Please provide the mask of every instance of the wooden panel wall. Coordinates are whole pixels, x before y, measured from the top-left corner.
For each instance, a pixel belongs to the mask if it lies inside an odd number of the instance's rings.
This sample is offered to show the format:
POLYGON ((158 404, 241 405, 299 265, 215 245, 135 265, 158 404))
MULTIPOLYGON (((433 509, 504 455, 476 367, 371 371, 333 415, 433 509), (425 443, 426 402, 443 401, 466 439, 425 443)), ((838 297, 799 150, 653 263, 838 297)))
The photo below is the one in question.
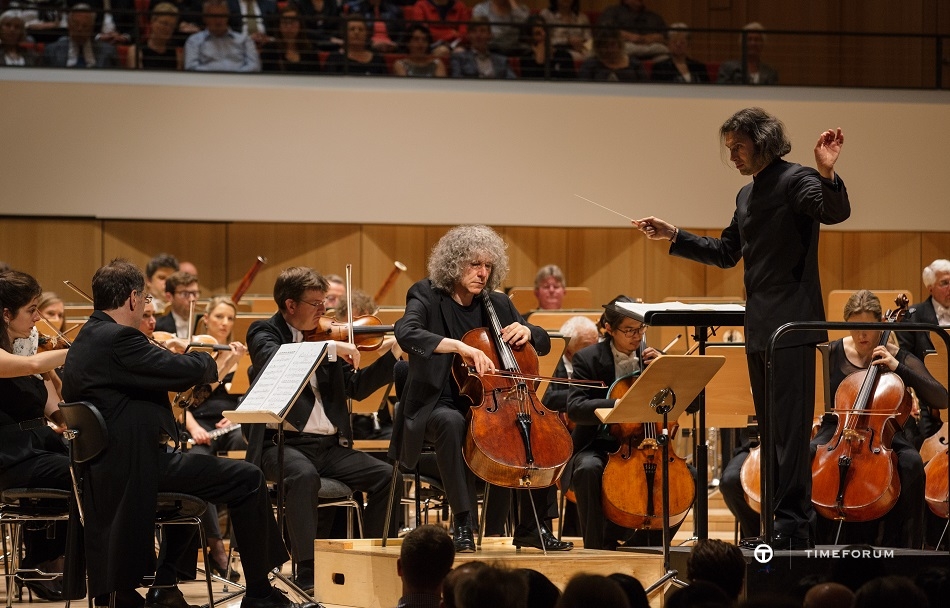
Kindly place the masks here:
MULTIPOLYGON (((59 292, 69 301, 79 300, 61 284, 68 278, 87 291, 95 269, 115 256, 124 256, 143 266, 154 252, 165 251, 197 264, 204 295, 232 293, 258 254, 270 261, 260 272, 248 293, 269 294, 280 270, 293 265, 309 265, 324 273, 344 274, 347 262, 354 265, 354 286, 374 295, 399 260, 408 266, 380 305, 402 305, 409 285, 427 275, 426 260, 433 246, 449 226, 252 223, 130 222, 45 219, 4 219, 0 224, 0 260, 35 275, 45 288, 59 292)), ((670 296, 742 296, 742 265, 729 269, 708 267, 668 255, 668 244, 646 240, 630 228, 584 229, 534 227, 496 227, 509 246, 510 270, 505 286, 532 285, 536 269, 551 262, 561 266, 570 285, 588 287, 599 304, 621 294, 656 302, 670 296)), ((922 267, 937 258, 950 258, 950 232, 841 232, 823 229, 819 255, 822 285, 826 294, 833 289, 910 289, 918 300, 926 295, 920 276, 922 267)), ((699 234, 717 237, 721 229, 689 228, 699 234)))

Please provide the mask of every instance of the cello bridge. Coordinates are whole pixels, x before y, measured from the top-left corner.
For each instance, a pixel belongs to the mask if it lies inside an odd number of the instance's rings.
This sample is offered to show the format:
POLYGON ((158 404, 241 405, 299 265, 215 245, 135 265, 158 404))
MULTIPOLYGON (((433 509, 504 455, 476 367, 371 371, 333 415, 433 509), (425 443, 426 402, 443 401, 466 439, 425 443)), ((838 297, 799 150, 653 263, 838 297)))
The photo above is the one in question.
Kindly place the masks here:
POLYGON ((653 438, 643 439, 638 448, 642 450, 645 449, 651 449, 655 450, 659 448, 658 442, 653 438))

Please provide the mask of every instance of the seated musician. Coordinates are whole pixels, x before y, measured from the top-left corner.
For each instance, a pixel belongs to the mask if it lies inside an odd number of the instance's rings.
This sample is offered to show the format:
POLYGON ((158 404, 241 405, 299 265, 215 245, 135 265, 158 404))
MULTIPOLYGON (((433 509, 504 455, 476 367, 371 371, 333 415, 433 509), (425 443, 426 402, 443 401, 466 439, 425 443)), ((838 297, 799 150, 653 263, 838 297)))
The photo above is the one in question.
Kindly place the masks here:
POLYGON ((216 362, 205 352, 176 354, 155 346, 138 330, 147 298, 142 270, 124 260, 114 260, 97 271, 92 280, 94 311, 69 348, 63 378, 63 397, 70 402, 88 400, 100 410, 108 429, 108 446, 99 456, 83 465, 83 523, 89 594, 109 605, 108 594, 116 592, 115 605, 120 608, 145 607, 189 608, 177 585, 179 574, 194 565, 193 528, 173 525, 164 530, 165 545, 157 561, 154 554, 156 496, 161 491, 188 493, 207 501, 227 504, 237 542, 242 549, 242 565, 247 585, 241 608, 315 607, 315 603, 295 604, 269 584, 268 574, 288 559, 270 503, 262 472, 245 462, 166 450, 166 437, 177 433, 168 401, 167 391, 178 391, 217 379, 216 362), (144 577, 154 574, 154 583, 144 600, 136 591, 144 577))
MULTIPOLYGON (((897 471, 900 477, 901 493, 894 507, 880 520, 858 523, 844 523, 840 544, 866 543, 878 546, 920 548, 923 540, 923 527, 925 478, 920 454, 901 432, 896 432, 890 445, 897 455, 897 471)), ((834 395, 848 375, 868 369, 869 365, 877 365, 896 374, 903 380, 906 387, 913 388, 921 400, 936 408, 945 409, 948 403, 948 391, 936 381, 921 361, 909 351, 898 346, 893 338, 884 346, 880 346, 881 331, 851 330, 850 335, 830 343, 829 369, 831 390, 834 395)), ((851 296, 845 306, 844 320, 854 322, 879 322, 883 317, 881 302, 871 291, 861 290, 851 296)), ((813 452, 834 438, 836 427, 836 416, 825 416, 818 433, 811 443, 813 452)), ((819 544, 834 543, 837 524, 819 516, 818 531, 819 544)))
MULTIPOLYGON (((586 316, 575 316, 567 320, 559 329, 559 333, 569 340, 554 372, 553 377, 569 379, 573 377, 573 356, 579 351, 598 342, 600 337, 600 333, 596 324, 586 316)), ((550 383, 545 392, 542 399, 543 404, 554 411, 566 412, 567 398, 570 385, 550 383)))
MULTIPOLYGON (((240 358, 247 352, 243 343, 232 341, 232 331, 237 310, 233 301, 227 296, 218 296, 211 299, 199 324, 204 330, 205 334, 214 338, 216 344, 229 344, 232 349, 225 351, 215 351, 212 356, 216 359, 219 382, 212 384, 212 393, 205 401, 196 407, 185 411, 185 427, 194 445, 191 449, 191 453, 215 455, 220 452, 245 451, 247 444, 239 429, 223 415, 224 411, 237 409, 240 396, 229 394, 227 388, 232 380, 240 358), (212 438, 209 431, 235 429, 212 438)), ((225 549, 218 520, 217 507, 212 503, 208 503, 206 514, 202 519, 210 551, 212 571, 221 576, 227 573, 227 553, 225 549)), ((237 573, 231 572, 231 579, 238 580, 237 573)))
POLYGON ((197 277, 184 271, 177 271, 166 278, 164 298, 170 309, 169 313, 157 318, 155 329, 175 335, 180 338, 187 338, 189 334, 188 324, 191 302, 198 299, 200 295, 197 277))
MULTIPOLYGON (((401 396, 404 419, 401 441, 392 443, 390 456, 411 468, 418 462, 424 441, 434 445, 438 467, 448 501, 454 513, 454 543, 457 552, 475 552, 473 529, 477 506, 475 477, 461 456, 471 400, 462 395, 450 374, 456 353, 480 374, 493 371, 493 363, 485 353, 460 341, 468 331, 489 326, 482 298, 489 297, 498 315, 502 328, 501 339, 516 347, 530 342, 540 355, 550 350, 550 339, 543 329, 526 323, 507 296, 494 292, 509 271, 505 242, 487 226, 458 226, 446 233, 434 247, 427 264, 429 276, 413 285, 408 292, 405 315, 395 324, 396 339, 409 356, 408 378, 401 396)), ((539 519, 544 518, 540 532, 535 524, 532 503, 521 499, 520 527, 515 531, 514 545, 540 547, 543 540, 546 550, 570 550, 573 544, 559 541, 550 532, 546 519, 549 509, 549 492, 530 491, 539 519)))
MULTIPOLYGON (((576 385, 572 385, 569 390, 566 410, 570 419, 576 426, 572 434, 575 454, 562 477, 562 487, 570 487, 575 493, 585 549, 615 549, 621 541, 627 544, 652 544, 663 537, 654 531, 631 535, 629 531, 605 519, 602 507, 602 476, 610 454, 620 447, 615 439, 603 431, 604 426, 594 413, 596 409, 615 407, 617 399, 607 399, 608 389, 576 385)), ((608 304, 602 317, 604 340, 578 351, 573 357, 573 378, 579 380, 599 380, 609 386, 616 380, 642 370, 662 353, 644 343, 646 326, 612 304, 633 301, 625 296, 619 296, 608 304)))
MULTIPOLYGON (((65 446, 57 433, 62 431, 61 426, 55 431, 45 423, 44 416, 61 425, 61 416, 57 404, 59 400, 51 381, 37 376, 63 365, 68 351, 58 350, 36 353, 35 324, 40 318, 38 304, 42 290, 36 280, 26 273, 9 270, 0 273, 0 387, 0 489, 19 487, 42 487, 71 490, 69 462, 65 446)), ((66 525, 62 521, 52 528, 26 529, 24 536, 26 552, 21 564, 24 569, 35 568, 45 572, 63 572, 62 562, 66 541, 66 525)), ((60 602, 63 598, 61 580, 40 581, 23 580, 31 592, 44 600, 60 602)))
MULTIPOLYGON (((354 490, 368 494, 364 530, 367 537, 382 537, 391 486, 392 467, 368 454, 352 449, 352 431, 346 398, 363 399, 393 380, 393 365, 402 353, 397 344, 371 365, 357 371, 359 353, 354 346, 344 342, 328 342, 328 356, 313 375, 285 418, 293 427, 285 434, 284 467, 286 514, 297 584, 304 588, 313 588, 313 544, 317 531, 317 504, 321 475, 337 480, 354 490)), ((255 321, 248 329, 247 344, 253 365, 248 374, 252 381, 282 345, 303 341, 306 332, 315 329, 324 311, 329 282, 311 268, 293 267, 281 271, 273 289, 278 311, 271 319, 255 321)), ((277 445, 273 441, 276 431, 259 424, 248 425, 247 460, 261 467, 270 481, 279 477, 277 445)), ((401 489, 398 485, 394 510, 400 506, 401 489)))
POLYGON ((556 265, 550 264, 540 268, 535 277, 534 286, 534 294, 537 299, 538 304, 537 308, 543 310, 562 309, 566 290, 565 280, 562 270, 556 265))
POLYGON ((170 254, 164 253, 160 253, 153 257, 146 266, 146 284, 149 294, 152 295, 155 313, 159 315, 165 313, 165 282, 168 276, 176 272, 181 268, 176 257, 170 254))

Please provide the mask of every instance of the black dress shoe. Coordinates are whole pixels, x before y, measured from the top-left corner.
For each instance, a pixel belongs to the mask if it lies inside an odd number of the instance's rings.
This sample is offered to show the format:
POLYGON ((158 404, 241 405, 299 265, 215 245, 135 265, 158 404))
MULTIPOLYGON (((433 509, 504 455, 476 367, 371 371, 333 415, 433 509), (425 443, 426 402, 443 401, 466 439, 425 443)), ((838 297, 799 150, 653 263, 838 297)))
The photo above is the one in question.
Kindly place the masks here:
POLYGON ((269 596, 264 598, 255 598, 245 595, 241 603, 241 608, 323 608, 322 605, 316 602, 305 602, 299 603, 291 602, 289 598, 282 592, 278 589, 272 588, 269 596))
POLYGON ((293 583, 302 590, 312 595, 314 588, 314 571, 310 568, 300 568, 298 567, 296 575, 293 579, 293 583))
POLYGON ((456 525, 453 539, 456 553, 474 553, 476 548, 472 526, 468 524, 456 525))
POLYGON ((756 536, 754 537, 750 537, 742 538, 739 542, 738 546, 743 549, 754 550, 758 546, 765 543, 764 538, 760 536, 756 536))
POLYGON ((542 525, 540 535, 536 530, 532 530, 520 526, 516 529, 512 543, 518 548, 529 547, 551 551, 568 551, 572 550, 574 546, 572 542, 568 541, 560 541, 542 525))
POLYGON ((17 577, 18 581, 29 590, 30 594, 47 601, 63 601, 63 588, 61 578, 37 580, 22 580, 17 577))
POLYGON ((227 567, 222 568, 212 559, 210 562, 210 572, 215 575, 235 583, 240 580, 240 573, 233 569, 232 568, 229 576, 227 567))
POLYGON ((198 606, 188 604, 180 590, 176 587, 153 587, 148 590, 145 600, 145 608, 199 608, 198 606))
MULTIPOLYGON (((145 604, 145 599, 133 588, 128 590, 121 590, 116 592, 115 603, 115 608, 143 608, 145 604)), ((95 596, 95 606, 109 607, 109 594, 100 596, 95 596)))

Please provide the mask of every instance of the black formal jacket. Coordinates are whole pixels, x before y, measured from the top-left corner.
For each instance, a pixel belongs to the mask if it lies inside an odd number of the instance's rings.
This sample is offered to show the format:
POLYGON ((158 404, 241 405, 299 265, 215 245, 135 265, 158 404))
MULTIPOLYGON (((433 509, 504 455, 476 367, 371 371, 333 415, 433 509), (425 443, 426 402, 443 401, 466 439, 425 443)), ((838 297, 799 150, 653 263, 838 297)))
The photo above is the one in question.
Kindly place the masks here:
MULTIPOLYGON (((563 384, 556 384, 552 382, 548 386, 542 397, 542 403, 549 409, 561 412, 566 412, 567 400, 569 389, 569 385, 563 384)), ((567 379, 568 377, 563 355, 557 364, 552 378, 562 378, 567 379)))
MULTIPOLYGON (((415 283, 408 291, 405 315, 395 323, 395 335, 400 346, 409 356, 409 374, 402 396, 401 413, 402 427, 398 429, 398 421, 394 424, 393 437, 390 447, 390 457, 410 467, 415 466, 422 448, 427 420, 438 401, 447 382, 453 381, 450 377, 454 353, 434 353, 435 349, 447 334, 445 318, 451 314, 452 298, 447 292, 437 289, 428 278, 415 283)), ((550 338, 544 329, 527 323, 517 311, 509 298, 501 293, 491 292, 489 296, 503 327, 517 321, 531 330, 531 343, 540 356, 550 351, 550 338)))
MULTIPOLYGON (((816 170, 778 159, 755 176, 753 182, 743 187, 736 197, 736 209, 731 223, 718 238, 702 237, 680 230, 669 251, 673 255, 724 268, 734 267, 741 258, 744 263, 744 282, 746 293, 745 329, 748 353, 764 353, 769 338, 776 328, 791 321, 825 321, 818 265, 819 225, 840 223, 850 216, 850 204, 845 185, 836 174, 834 181, 823 179, 816 170)), ((795 331, 785 335, 781 342, 782 347, 827 342, 827 331, 795 331)))
MULTIPOLYGON (((326 415, 338 430, 341 445, 351 446, 353 438, 347 401, 348 397, 358 400, 366 398, 379 388, 391 382, 396 359, 391 351, 367 367, 357 370, 338 357, 335 362, 324 361, 316 370, 317 381, 326 415)), ((252 364, 248 371, 249 379, 253 383, 258 374, 282 345, 294 342, 290 328, 279 311, 269 319, 254 322, 248 330, 247 344, 252 364)), ((309 381, 285 417, 295 428, 302 429, 310 416, 315 402, 315 396, 309 381)), ((247 425, 246 435, 248 442, 246 460, 261 467, 261 457, 264 449, 274 444, 264 442, 266 427, 263 423, 247 425)))
MULTIPOLYGON (((177 330, 174 318, 171 311, 171 307, 169 306, 166 313, 157 317, 154 331, 162 331, 177 335, 177 330)), ((193 329, 193 334, 198 333, 199 321, 204 315, 203 313, 195 315, 195 326, 193 329)))
POLYGON ((166 450, 160 443, 162 434, 177 438, 177 427, 169 405, 168 391, 181 391, 200 383, 209 383, 218 379, 215 360, 206 353, 176 354, 151 344, 138 329, 119 324, 102 311, 95 311, 77 335, 69 351, 64 367, 62 394, 67 402, 88 401, 100 410, 108 428, 109 444, 106 450, 83 469, 85 557, 89 565, 89 591, 92 596, 139 586, 143 577, 154 573, 154 522, 158 489, 160 455, 166 450))
MULTIPOLYGON (((934 346, 929 332, 911 332, 896 332, 899 346, 910 351, 919 359, 923 360, 928 351, 934 351, 934 346)), ((932 296, 924 301, 909 308, 903 319, 904 322, 939 324, 937 318, 932 296)))

